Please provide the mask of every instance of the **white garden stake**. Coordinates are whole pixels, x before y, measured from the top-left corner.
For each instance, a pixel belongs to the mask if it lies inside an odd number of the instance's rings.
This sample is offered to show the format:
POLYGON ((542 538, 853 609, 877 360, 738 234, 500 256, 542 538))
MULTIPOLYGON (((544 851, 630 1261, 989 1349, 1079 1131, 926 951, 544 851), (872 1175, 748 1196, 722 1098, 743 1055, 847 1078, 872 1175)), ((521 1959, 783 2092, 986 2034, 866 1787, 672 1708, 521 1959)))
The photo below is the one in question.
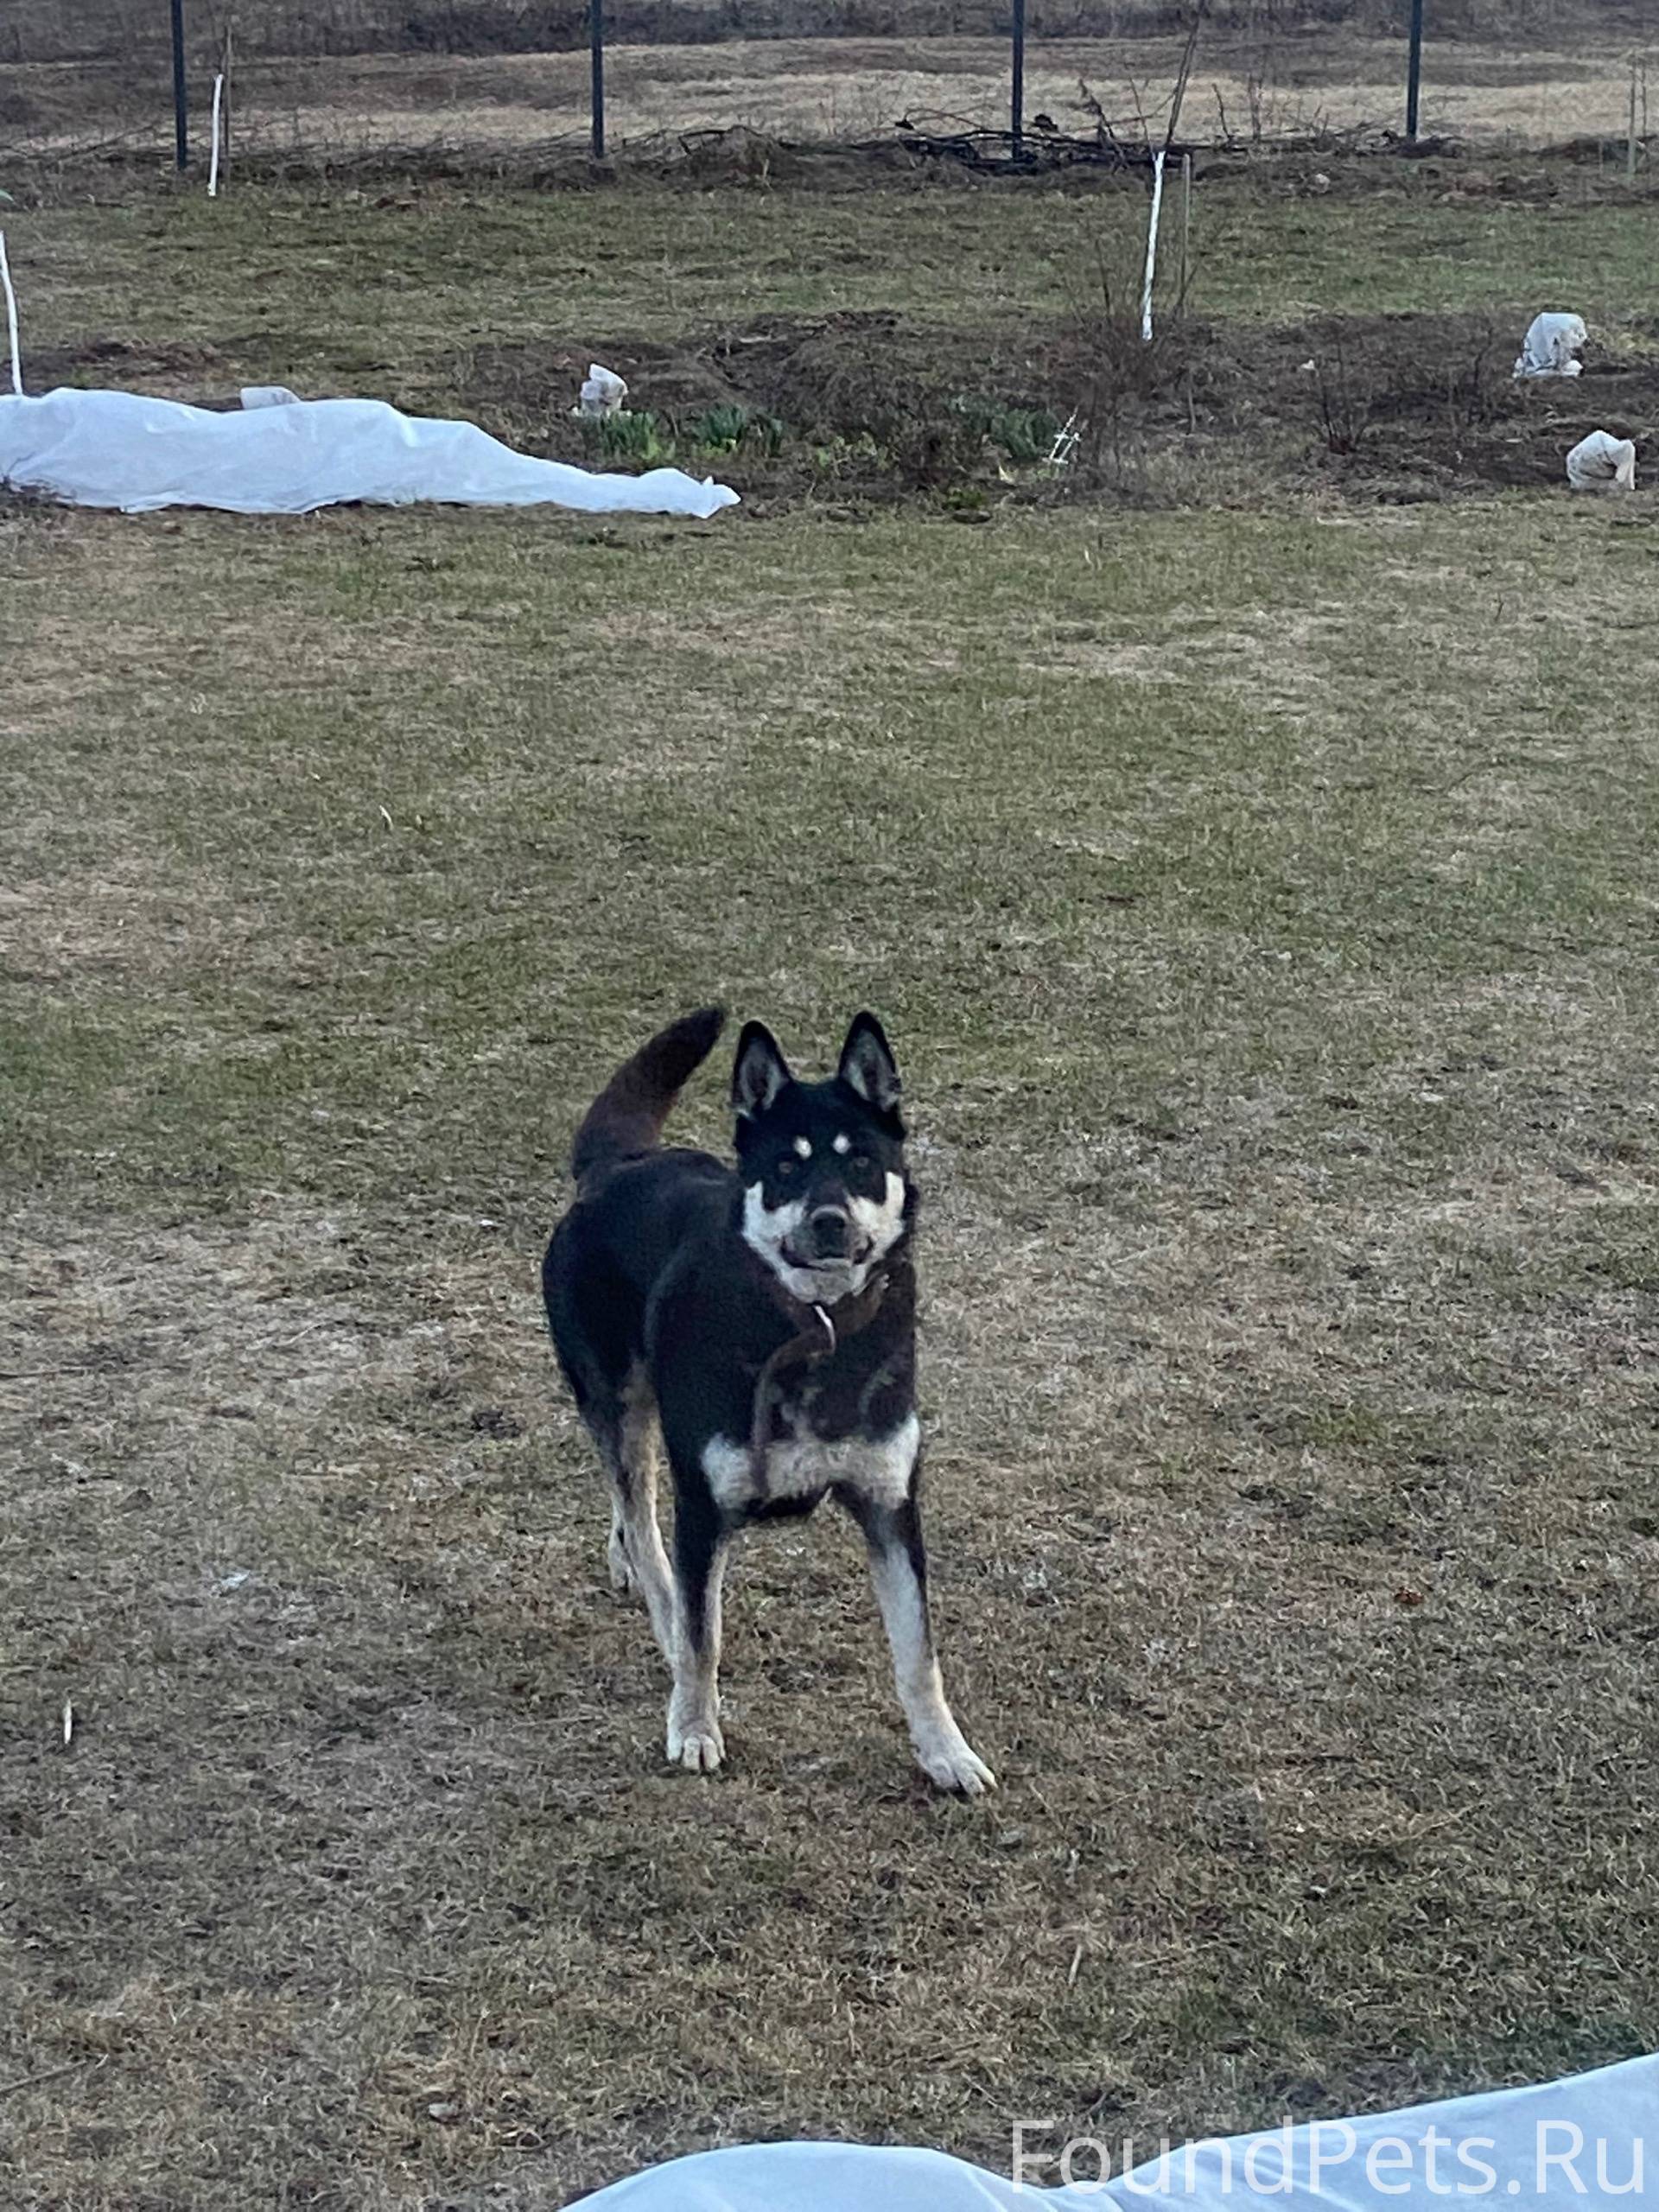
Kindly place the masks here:
POLYGON ((210 198, 217 196, 220 153, 222 99, 225 79, 222 73, 215 75, 212 113, 212 138, 207 194, 210 198))
POLYGON ((1143 342, 1150 344, 1153 335, 1153 293, 1166 152, 1161 149, 1154 154, 1154 181, 1149 220, 1142 302, 1141 332, 1143 342))
POLYGON ((1637 127, 1639 58, 1633 54, 1631 59, 1629 103, 1629 122, 1627 141, 1627 180, 1633 184, 1636 181, 1637 164, 1637 127))
POLYGON ((6 305, 12 388, 15 394, 21 397, 24 390, 21 372, 19 332, 17 309, 6 250, 4 231, 0 229, 0 282, 3 286, 6 305))
POLYGON ((1057 433, 1046 458, 1046 466, 1058 473, 1063 472, 1071 463, 1080 442, 1080 432, 1077 427, 1078 411, 1074 409, 1065 424, 1057 433))

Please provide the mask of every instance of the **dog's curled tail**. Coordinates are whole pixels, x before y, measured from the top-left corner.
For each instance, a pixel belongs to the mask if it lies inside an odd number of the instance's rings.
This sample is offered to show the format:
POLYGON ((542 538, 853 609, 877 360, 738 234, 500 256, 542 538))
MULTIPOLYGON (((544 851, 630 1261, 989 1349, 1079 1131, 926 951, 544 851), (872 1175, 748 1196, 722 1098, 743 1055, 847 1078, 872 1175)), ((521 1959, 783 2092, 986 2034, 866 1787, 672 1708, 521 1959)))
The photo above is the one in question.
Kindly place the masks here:
POLYGON ((573 1141, 570 1173, 579 1182, 596 1171, 652 1149, 683 1084, 712 1050, 725 1024, 725 1009, 709 1006, 681 1017, 657 1033, 618 1070, 587 1113, 573 1141))

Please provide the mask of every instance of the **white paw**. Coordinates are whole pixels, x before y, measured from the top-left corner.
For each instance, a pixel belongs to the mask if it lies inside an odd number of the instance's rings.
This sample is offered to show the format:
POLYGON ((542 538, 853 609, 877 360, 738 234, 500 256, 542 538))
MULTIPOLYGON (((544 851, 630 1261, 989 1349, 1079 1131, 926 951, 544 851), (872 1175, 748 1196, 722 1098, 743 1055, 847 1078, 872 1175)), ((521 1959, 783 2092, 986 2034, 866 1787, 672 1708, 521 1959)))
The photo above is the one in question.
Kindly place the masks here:
POLYGON ((972 1797, 996 1788, 995 1776, 974 1751, 957 1729, 948 1732, 941 1732, 915 1744, 916 1757, 929 1777, 942 1789, 972 1797))
POLYGON ((724 1757, 723 1738, 717 1721, 705 1713, 680 1719, 671 1707, 666 1739, 666 1754, 670 1763, 679 1764, 690 1772, 712 1773, 721 1765, 724 1757))

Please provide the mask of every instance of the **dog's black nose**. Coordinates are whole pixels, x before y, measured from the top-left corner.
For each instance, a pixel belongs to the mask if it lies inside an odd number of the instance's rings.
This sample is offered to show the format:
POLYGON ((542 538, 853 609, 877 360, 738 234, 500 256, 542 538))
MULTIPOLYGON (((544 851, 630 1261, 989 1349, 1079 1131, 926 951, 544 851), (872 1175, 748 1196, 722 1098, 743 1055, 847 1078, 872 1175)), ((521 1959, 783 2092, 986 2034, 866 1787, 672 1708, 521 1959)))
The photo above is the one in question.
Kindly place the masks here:
POLYGON ((823 1259, 843 1258, 849 1255, 851 1249, 851 1225, 848 1216, 837 1207, 825 1206, 815 1210, 810 1217, 808 1226, 814 1256, 823 1259))

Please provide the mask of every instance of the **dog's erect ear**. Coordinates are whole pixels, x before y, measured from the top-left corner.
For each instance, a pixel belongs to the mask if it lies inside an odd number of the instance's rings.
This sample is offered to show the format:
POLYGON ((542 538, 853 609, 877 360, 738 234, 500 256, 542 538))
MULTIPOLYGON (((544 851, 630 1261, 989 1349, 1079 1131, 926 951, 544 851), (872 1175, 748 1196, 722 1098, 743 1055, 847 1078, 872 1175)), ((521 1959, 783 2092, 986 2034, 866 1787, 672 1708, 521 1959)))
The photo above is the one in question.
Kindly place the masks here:
POLYGON ((751 1021, 745 1025, 739 1041, 734 1071, 732 1096, 733 1109, 741 1119, 754 1119, 766 1109, 793 1077, 774 1037, 763 1023, 751 1021))
POLYGON ((896 1064, 881 1025, 873 1014, 864 1010, 855 1016, 843 1046, 837 1072, 839 1078, 875 1110, 883 1114, 894 1114, 899 1105, 901 1086, 896 1064))

